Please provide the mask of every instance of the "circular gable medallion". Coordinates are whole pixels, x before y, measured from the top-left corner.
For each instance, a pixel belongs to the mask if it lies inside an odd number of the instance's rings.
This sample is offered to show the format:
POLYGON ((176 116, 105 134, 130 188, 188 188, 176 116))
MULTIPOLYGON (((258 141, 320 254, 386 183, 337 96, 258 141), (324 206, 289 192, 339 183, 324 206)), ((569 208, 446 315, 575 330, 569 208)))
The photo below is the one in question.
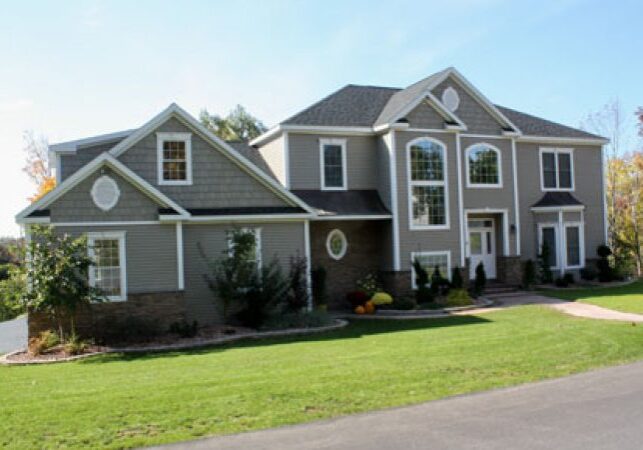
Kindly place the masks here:
POLYGON ((346 237, 342 231, 338 229, 334 229, 329 233, 327 237, 326 244, 327 251, 330 257, 336 260, 342 259, 346 253, 348 245, 346 237))
POLYGON ((449 111, 454 112, 459 106, 460 100, 459 96, 457 92, 453 87, 449 86, 443 91, 442 96, 442 102, 449 111))
POLYGON ((91 194, 94 204, 103 211, 107 211, 113 208, 118 202, 120 195, 120 191, 116 182, 110 177, 105 175, 98 178, 94 183, 91 192, 91 194))

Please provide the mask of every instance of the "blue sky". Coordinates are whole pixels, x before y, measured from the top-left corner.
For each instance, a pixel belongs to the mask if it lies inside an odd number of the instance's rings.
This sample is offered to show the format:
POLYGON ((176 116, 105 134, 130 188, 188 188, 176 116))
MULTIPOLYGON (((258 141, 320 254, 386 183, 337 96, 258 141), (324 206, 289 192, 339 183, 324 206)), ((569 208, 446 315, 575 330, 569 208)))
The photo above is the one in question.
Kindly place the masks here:
POLYGON ((575 126, 588 112, 595 111, 612 98, 620 98, 628 118, 643 101, 641 28, 643 5, 640 1, 505 1, 501 0, 401 1, 95 1, 3 2, 0 32, 0 148, 4 174, 1 178, 0 235, 19 233, 12 216, 25 206, 34 189, 23 173, 22 132, 31 128, 46 135, 51 143, 139 126, 174 100, 195 115, 205 106, 212 112, 225 113, 239 102, 270 126, 347 83, 403 87, 447 66, 455 66, 493 102, 575 126))

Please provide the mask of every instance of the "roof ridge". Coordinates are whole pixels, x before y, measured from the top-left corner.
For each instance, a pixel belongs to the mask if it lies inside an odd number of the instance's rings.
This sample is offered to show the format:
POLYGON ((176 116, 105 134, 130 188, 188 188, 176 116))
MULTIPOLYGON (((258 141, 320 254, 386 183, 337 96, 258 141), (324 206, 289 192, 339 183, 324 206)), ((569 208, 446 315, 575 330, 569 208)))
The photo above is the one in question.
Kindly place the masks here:
POLYGON ((385 86, 367 85, 360 84, 350 83, 345 86, 345 87, 349 87, 370 88, 382 89, 391 90, 395 90, 400 91, 398 90, 403 90, 404 88, 385 86))

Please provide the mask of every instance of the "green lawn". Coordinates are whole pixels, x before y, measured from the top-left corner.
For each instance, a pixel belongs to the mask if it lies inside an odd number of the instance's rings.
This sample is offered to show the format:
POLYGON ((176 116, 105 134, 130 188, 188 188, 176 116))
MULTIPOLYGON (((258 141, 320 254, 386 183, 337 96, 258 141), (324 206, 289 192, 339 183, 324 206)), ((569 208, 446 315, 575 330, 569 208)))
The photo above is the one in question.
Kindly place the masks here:
POLYGON ((624 312, 643 314, 643 281, 638 281, 625 286, 610 288, 603 288, 599 287, 563 290, 550 290, 541 292, 545 295, 566 300, 583 302, 624 312))
POLYGON ((572 318, 540 306, 524 306, 477 316, 414 321, 357 321, 344 330, 298 340, 293 338, 241 344, 199 351, 128 357, 111 355, 73 363, 43 366, 0 367, 0 445, 11 448, 72 447, 133 447, 284 425, 381 408, 415 403, 442 397, 561 376, 601 366, 623 363, 643 358, 643 326, 572 318))

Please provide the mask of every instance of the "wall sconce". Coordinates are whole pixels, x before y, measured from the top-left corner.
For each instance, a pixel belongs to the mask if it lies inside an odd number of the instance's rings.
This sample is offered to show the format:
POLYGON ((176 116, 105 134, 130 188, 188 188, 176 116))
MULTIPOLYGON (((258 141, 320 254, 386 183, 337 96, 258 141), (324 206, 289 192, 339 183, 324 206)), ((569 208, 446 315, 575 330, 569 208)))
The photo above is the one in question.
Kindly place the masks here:
POLYGON ((511 234, 515 234, 516 232, 516 226, 515 224, 511 224, 510 227, 510 232, 511 234))

